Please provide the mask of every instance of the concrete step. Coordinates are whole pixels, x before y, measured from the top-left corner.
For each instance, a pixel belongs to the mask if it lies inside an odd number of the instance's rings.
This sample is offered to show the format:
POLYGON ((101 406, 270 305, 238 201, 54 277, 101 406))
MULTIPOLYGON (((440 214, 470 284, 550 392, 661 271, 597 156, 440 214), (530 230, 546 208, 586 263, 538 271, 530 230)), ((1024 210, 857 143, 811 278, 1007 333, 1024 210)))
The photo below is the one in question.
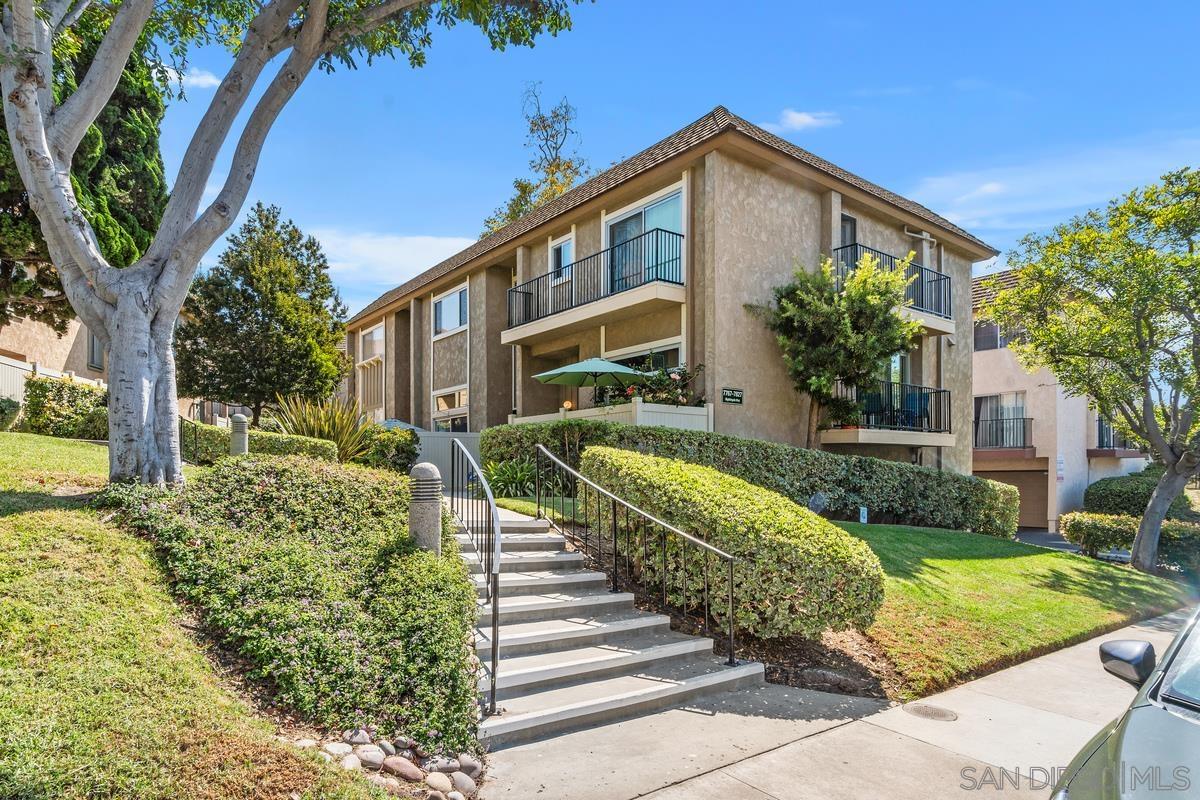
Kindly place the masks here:
MULTIPOLYGON (((558 551, 522 551, 513 553, 502 552, 500 559, 500 573, 524 573, 540 571, 555 571, 581 568, 586 564, 582 554, 576 552, 558 551)), ((475 554, 471 553, 464 556, 468 564, 469 570, 472 574, 482 574, 484 565, 475 554)))
MULTIPOLYGON (((633 608, 634 594, 601 589, 588 591, 551 592, 503 597, 499 607, 500 624, 547 619, 559 619, 584 615, 595 615, 633 608)), ((481 603, 478 607, 479 626, 491 625, 491 603, 481 603)))
MULTIPOLYGON (((634 609, 591 616, 510 623, 499 627, 499 649, 501 656, 558 651, 581 646, 588 646, 634 635, 669 631, 670 618, 665 615, 653 614, 634 609)), ((476 630, 475 645, 482 658, 491 650, 491 628, 485 627, 476 630)))
POLYGON ((551 528, 548 519, 523 519, 519 520, 501 518, 501 530, 502 534, 538 533, 548 532, 551 528))
MULTIPOLYGON (((668 630, 615 639, 607 642, 551 652, 537 652, 505 657, 500 660, 497 679, 498 697, 504 699, 584 679, 592 680, 652 664, 660 664, 673 660, 712 654, 712 640, 673 632, 668 630)), ((489 664, 486 660, 479 685, 482 692, 490 687, 489 664)))
MULTIPOLYGON (((559 551, 566 548, 566 540, 559 534, 552 531, 535 531, 531 532, 502 533, 502 552, 545 551, 559 551)), ((460 550, 465 553, 475 553, 475 546, 471 537, 465 533, 458 533, 456 537, 460 550)))
MULTIPOLYGON (((606 587, 607 578, 604 572, 581 570, 570 570, 535 571, 520 573, 504 573, 500 575, 500 593, 503 607, 503 599, 518 595, 597 590, 606 587)), ((488 576, 478 574, 470 576, 480 597, 485 596, 488 576)))
POLYGON ((655 710, 702 694, 760 684, 763 680, 763 666, 753 662, 727 667, 719 657, 701 658, 651 663, 635 671, 594 680, 586 679, 508 699, 500 704, 502 712, 484 720, 480 727, 480 739, 492 749, 511 745, 571 729, 655 710))

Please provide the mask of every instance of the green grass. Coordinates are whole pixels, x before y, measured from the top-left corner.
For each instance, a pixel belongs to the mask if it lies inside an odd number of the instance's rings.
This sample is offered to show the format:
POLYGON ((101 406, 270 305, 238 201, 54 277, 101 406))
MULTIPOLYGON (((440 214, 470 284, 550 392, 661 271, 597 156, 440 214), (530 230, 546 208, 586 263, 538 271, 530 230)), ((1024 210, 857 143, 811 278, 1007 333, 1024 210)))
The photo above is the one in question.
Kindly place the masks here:
MULTIPOLYGON (((503 508, 532 517, 538 517, 536 499, 532 497, 512 498, 499 498, 495 498, 497 506, 503 508)), ((543 502, 543 511, 548 516, 558 520, 571 518, 574 512, 574 500, 570 498, 556 498, 543 502)), ((582 507, 578 512, 581 522, 583 513, 582 507)))
POLYGON ((867 633, 881 647, 906 684, 908 693, 918 696, 1176 608, 1192 599, 1187 587, 1120 566, 1078 556, 971 533, 893 525, 838 524, 867 543, 878 556, 886 573, 884 604, 867 633))
POLYGON ((77 498, 54 496, 56 486, 99 487, 107 471, 107 453, 104 447, 31 435, 0 433, 0 798, 46 799, 116 797, 132 800, 266 798, 285 800, 293 791, 305 797, 350 799, 381 797, 366 785, 273 738, 273 728, 222 686, 206 657, 180 625, 181 618, 147 543, 105 522, 77 498))

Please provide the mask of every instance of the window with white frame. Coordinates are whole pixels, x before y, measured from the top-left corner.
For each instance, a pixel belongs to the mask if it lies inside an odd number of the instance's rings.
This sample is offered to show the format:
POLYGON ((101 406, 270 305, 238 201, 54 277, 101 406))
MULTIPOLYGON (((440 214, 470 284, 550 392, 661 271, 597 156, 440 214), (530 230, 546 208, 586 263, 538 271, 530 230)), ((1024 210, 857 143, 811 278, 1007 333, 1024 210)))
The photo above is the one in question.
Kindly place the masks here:
POLYGON ((466 388, 460 388, 438 392, 434 394, 433 427, 435 431, 444 432, 466 432, 468 428, 468 392, 466 388))
POLYGON ((466 327, 468 323, 468 298, 466 284, 435 298, 433 315, 434 335, 439 336, 455 332, 466 327))
POLYGON ((88 329, 87 334, 87 365, 89 369, 97 371, 103 371, 105 367, 105 353, 103 345, 99 338, 92 332, 88 329))
POLYGON ((606 233, 610 265, 609 283, 612 291, 617 292, 654 280, 669 280, 680 284, 683 280, 682 267, 683 202, 681 189, 617 213, 606 221, 606 233))
POLYGON ((380 408, 384 405, 384 367, 383 363, 385 350, 384 326, 380 324, 361 333, 359 337, 359 351, 357 367, 358 373, 358 395, 359 403, 366 412, 380 408))
POLYGON ((571 276, 571 266, 574 261, 573 236, 569 234, 559 239, 551 241, 549 251, 549 271, 554 282, 569 280, 571 276))

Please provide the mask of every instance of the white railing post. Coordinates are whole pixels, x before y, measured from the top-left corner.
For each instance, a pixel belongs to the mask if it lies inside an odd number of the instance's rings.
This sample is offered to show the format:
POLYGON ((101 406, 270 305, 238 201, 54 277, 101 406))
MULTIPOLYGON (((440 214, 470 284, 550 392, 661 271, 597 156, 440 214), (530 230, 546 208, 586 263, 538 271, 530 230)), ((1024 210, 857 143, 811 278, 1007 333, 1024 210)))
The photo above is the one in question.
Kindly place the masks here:
POLYGON ((640 420, 641 416, 643 399, 639 396, 632 397, 631 424, 635 426, 641 424, 640 420))

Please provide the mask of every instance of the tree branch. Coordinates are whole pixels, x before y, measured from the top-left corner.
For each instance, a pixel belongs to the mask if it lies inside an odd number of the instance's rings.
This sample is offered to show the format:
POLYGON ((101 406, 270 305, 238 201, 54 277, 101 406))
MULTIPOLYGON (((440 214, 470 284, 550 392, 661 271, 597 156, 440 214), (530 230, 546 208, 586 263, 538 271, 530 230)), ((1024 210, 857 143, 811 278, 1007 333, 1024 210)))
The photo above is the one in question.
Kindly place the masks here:
POLYGON ((154 9, 154 0, 123 0, 91 63, 85 76, 76 89, 49 118, 48 136, 53 153, 60 162, 69 164, 88 127, 92 124, 108 102, 116 87, 127 62, 142 32, 154 9))
POLYGON ((393 17, 428 0, 386 0, 378 5, 365 9, 360 17, 351 22, 330 30, 325 36, 321 46, 322 51, 335 50, 356 36, 364 35, 383 24, 393 17))

